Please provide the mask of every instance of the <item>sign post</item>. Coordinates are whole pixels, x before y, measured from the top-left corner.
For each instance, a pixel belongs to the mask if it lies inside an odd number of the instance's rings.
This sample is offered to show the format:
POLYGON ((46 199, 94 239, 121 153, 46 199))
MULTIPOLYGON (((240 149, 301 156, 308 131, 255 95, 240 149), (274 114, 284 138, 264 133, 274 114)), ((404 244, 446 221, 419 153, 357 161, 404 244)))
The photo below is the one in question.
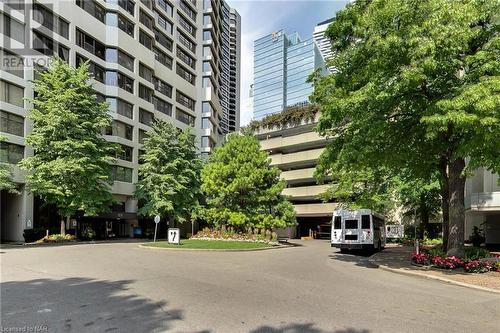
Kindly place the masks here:
POLYGON ((180 243, 180 232, 179 228, 169 228, 168 231, 168 242, 171 243, 179 245, 180 243))
POLYGON ((154 218, 155 226, 154 241, 155 242, 156 242, 157 232, 157 228, 160 221, 160 216, 158 215, 157 214, 154 218))

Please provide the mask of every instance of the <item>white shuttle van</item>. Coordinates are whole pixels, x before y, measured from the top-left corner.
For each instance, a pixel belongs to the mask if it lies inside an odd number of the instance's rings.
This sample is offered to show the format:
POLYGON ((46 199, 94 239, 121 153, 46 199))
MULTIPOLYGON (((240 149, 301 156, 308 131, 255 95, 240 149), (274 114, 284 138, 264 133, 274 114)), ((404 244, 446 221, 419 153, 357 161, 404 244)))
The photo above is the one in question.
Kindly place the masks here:
POLYGON ((342 250, 357 249, 372 249, 380 251, 385 247, 386 240, 385 233, 385 218, 381 215, 376 213, 369 209, 358 209, 356 210, 337 210, 333 213, 331 239, 331 246, 339 248, 342 250))

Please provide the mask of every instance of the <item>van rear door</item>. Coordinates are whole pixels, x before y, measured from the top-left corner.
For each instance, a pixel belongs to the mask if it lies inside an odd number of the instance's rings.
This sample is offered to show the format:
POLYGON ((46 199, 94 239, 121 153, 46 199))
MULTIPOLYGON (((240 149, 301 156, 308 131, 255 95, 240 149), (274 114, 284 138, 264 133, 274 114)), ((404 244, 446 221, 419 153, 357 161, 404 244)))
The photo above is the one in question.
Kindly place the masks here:
POLYGON ((348 244, 351 243, 358 243, 360 239, 360 232, 359 219, 356 217, 345 217, 343 225, 344 229, 343 236, 343 242, 348 244))

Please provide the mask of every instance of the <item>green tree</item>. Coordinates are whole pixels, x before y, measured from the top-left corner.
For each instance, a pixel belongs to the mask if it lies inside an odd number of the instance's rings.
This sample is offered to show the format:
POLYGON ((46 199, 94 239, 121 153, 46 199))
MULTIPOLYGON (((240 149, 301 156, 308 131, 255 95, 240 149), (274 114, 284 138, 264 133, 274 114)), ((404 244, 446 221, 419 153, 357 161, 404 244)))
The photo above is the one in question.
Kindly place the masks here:
POLYGON ((282 228, 295 224, 295 213, 292 205, 281 193, 285 185, 284 181, 279 179, 280 171, 275 167, 271 167, 268 154, 260 149, 260 144, 254 136, 233 134, 229 136, 224 145, 216 149, 202 171, 202 184, 201 188, 206 200, 206 204, 201 213, 205 220, 216 226, 229 225, 243 232, 248 227, 271 228, 282 228))
MULTIPOLYGON (((20 166, 28 171, 27 184, 30 191, 57 207, 58 213, 69 221, 70 217, 78 212, 91 216, 108 210, 113 200, 110 191, 110 173, 109 162, 113 161, 115 146, 104 139, 101 134, 103 129, 110 125, 111 120, 107 112, 108 104, 98 102, 91 83, 87 64, 75 69, 59 59, 53 59, 49 70, 38 72, 39 78, 32 83, 36 98, 31 100, 33 107, 28 116, 33 122, 33 129, 26 139, 27 144, 33 149, 34 155, 26 158, 20 162, 20 166)), ((65 234, 64 221, 61 220, 61 233, 65 234)))
POLYGON ((158 119, 148 132, 144 144, 144 154, 140 157, 143 163, 139 169, 139 181, 136 185, 135 196, 139 199, 141 206, 138 213, 144 216, 153 216, 158 215, 182 222, 189 218, 193 210, 198 206, 200 181, 200 175, 202 164, 196 153, 195 138, 189 130, 179 131, 170 123, 158 119))
POLYGON ((336 20, 328 27, 327 34, 333 41, 333 49, 336 55, 330 64, 336 68, 336 72, 330 76, 314 79, 315 89, 312 99, 320 105, 322 113, 319 125, 320 134, 336 136, 323 158, 323 171, 333 171, 336 167, 365 169, 382 165, 397 174, 403 167, 415 179, 429 179, 435 172, 439 171, 445 223, 449 219, 448 242, 448 254, 463 256, 464 226, 464 190, 466 174, 481 165, 496 172, 500 171, 500 146, 497 141, 500 136, 500 49, 499 24, 500 2, 487 0, 366 0, 353 2, 336 15, 336 20))
MULTIPOLYGON (((0 191, 5 190, 12 193, 18 193, 17 187, 13 180, 12 166, 8 163, 0 162, 0 191)), ((0 136, 0 143, 4 142, 5 138, 6 137, 0 136)))

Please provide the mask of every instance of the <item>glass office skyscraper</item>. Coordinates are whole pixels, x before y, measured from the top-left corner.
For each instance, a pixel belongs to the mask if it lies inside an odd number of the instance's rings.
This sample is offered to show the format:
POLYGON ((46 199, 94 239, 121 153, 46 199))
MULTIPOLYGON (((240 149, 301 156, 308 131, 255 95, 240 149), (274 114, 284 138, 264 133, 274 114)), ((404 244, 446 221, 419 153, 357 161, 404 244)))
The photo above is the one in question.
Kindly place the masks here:
POLYGON ((253 118, 258 121, 267 115, 280 112, 285 108, 308 103, 308 98, 313 90, 312 84, 306 82, 308 77, 316 68, 321 68, 324 72, 324 62, 312 38, 302 41, 297 33, 286 35, 285 31, 281 30, 254 41, 254 53, 253 118))

